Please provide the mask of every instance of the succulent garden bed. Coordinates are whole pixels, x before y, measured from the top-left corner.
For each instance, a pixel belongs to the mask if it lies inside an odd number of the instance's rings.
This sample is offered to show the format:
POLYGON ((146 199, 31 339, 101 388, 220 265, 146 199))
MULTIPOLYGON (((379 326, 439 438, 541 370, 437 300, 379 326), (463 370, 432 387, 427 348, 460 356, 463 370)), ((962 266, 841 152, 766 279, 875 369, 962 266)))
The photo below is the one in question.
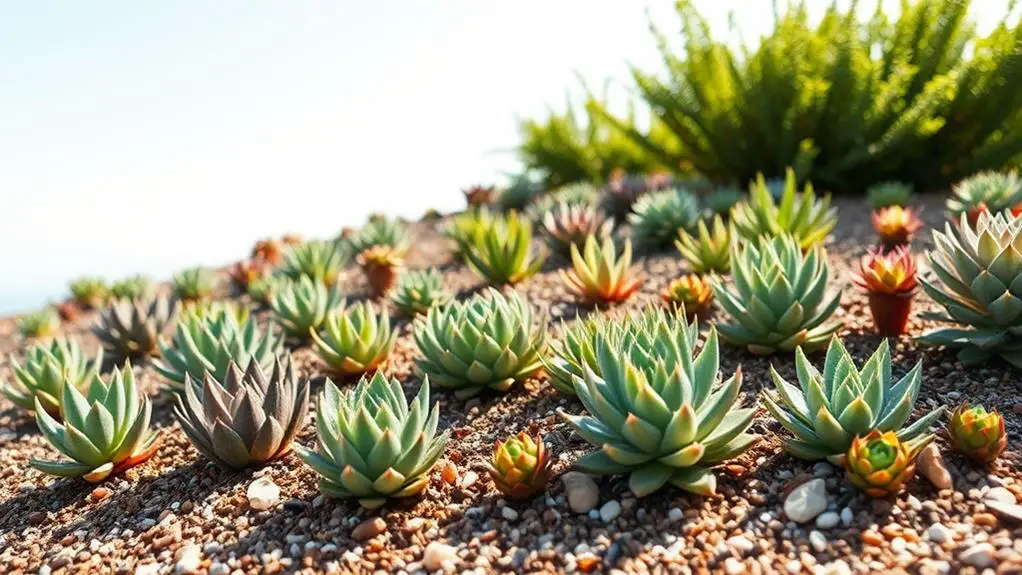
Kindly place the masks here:
MULTIPOLYGON (((721 342, 720 371, 726 379, 742 366, 740 405, 759 408, 748 432, 761 435, 763 440, 716 468, 716 495, 700 496, 669 485, 637 499, 627 473, 586 479, 570 467, 592 448, 556 413, 583 414, 582 403, 555 390, 546 376, 529 378, 500 392, 490 389, 452 394, 441 374, 434 378, 429 401, 438 405, 438 429, 449 434, 447 445, 418 495, 391 499, 370 510, 378 501, 323 497, 316 472, 292 452, 259 468, 234 471, 201 457, 173 416, 175 400, 166 383, 185 368, 144 362, 135 365, 135 380, 152 402, 152 428, 163 436, 153 457, 97 483, 51 477, 29 466, 30 459, 57 457, 29 413, 3 400, 0 413, 0 563, 10 573, 147 573, 406 572, 474 569, 479 572, 642 571, 755 573, 946 572, 1016 572, 1022 568, 1021 466, 1015 446, 1022 430, 1022 397, 1016 372, 1000 359, 965 368, 952 352, 921 344, 912 337, 940 325, 915 313, 942 309, 920 292, 904 335, 889 340, 895 382, 922 360, 920 391, 911 422, 942 406, 952 409, 965 400, 1001 410, 1009 437, 1009 450, 989 465, 978 465, 953 451, 941 416, 934 442, 943 462, 918 461, 919 476, 892 497, 872 498, 848 482, 839 466, 794 458, 780 448, 787 433, 757 399, 773 387, 770 366, 789 382, 797 382, 795 353, 785 351, 766 357, 721 342), (542 437, 550 458, 550 482, 530 496, 513 499, 496 490, 487 470, 494 444, 522 431, 542 437)), ((646 279, 632 296, 604 311, 580 306, 568 289, 560 274, 571 268, 568 257, 548 258, 538 273, 509 288, 550 321, 548 339, 559 337, 558 323, 589 313, 617 315, 662 304, 661 291, 684 272, 684 265, 666 237, 667 250, 655 255, 634 255, 632 264, 646 279)), ((832 319, 843 323, 837 334, 859 367, 879 346, 866 296, 853 287, 853 269, 875 238, 869 208, 862 200, 836 199, 839 220, 827 247, 831 289, 841 292, 841 302, 832 319)), ((344 269, 336 285, 351 304, 388 285, 389 279, 369 270, 402 259, 407 269, 438 269, 443 286, 463 301, 484 291, 485 283, 455 256, 438 220, 409 225, 412 248, 407 254, 375 253, 344 269)), ((388 304, 394 338, 385 374, 398 379, 409 401, 421 390, 420 372, 432 369, 421 357, 411 322, 388 304)), ((340 345, 345 327, 327 321, 326 334, 300 344, 289 341, 296 377, 318 394, 331 371, 315 349, 340 345)), ((932 246, 931 228, 944 225, 944 196, 924 195, 913 200, 926 225, 914 243, 916 254, 932 246)), ((101 345, 90 330, 100 313, 86 311, 62 326, 62 335, 76 336, 90 357, 101 345)), ((26 347, 11 318, 0 320, 0 353, 20 358, 26 347)), ((317 442, 312 407, 295 441, 311 450, 317 442)), ((330 361, 335 370, 358 372, 379 360, 371 354, 356 361, 330 361)), ((311 315, 284 311, 285 325, 300 336, 311 315)), ((718 308, 706 313, 700 327, 727 322, 727 314, 718 308)), ((253 311, 261 327, 276 321, 274 310, 253 311)), ((342 390, 353 389, 356 378, 331 376, 342 390)), ((635 238, 644 243, 666 241, 647 229, 635 238)), ((177 281, 201 289, 200 272, 177 281)), ((824 352, 809 354, 809 361, 822 369, 824 352)), ((12 378, 10 364, 0 366, 0 381, 12 378)), ((635 288, 623 281, 618 294, 635 288)))

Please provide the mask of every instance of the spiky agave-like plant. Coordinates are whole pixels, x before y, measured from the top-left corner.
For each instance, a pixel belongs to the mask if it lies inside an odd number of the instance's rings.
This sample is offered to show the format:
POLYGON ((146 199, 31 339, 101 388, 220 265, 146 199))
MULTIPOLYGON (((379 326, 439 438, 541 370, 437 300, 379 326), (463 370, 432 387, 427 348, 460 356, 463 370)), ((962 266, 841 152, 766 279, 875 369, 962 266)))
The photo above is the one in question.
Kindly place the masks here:
POLYGON ((153 363, 156 370, 167 379, 171 391, 184 392, 189 377, 196 385, 200 385, 207 372, 219 381, 224 381, 231 363, 247 368, 252 363, 258 364, 262 370, 268 371, 283 352, 284 340, 267 329, 264 333, 246 313, 240 314, 231 304, 212 304, 205 308, 187 309, 177 323, 176 330, 170 345, 161 345, 161 359, 153 363))
POLYGON ((538 272, 546 257, 545 251, 534 251, 532 247, 533 236, 531 223, 526 219, 520 218, 516 212, 511 212, 504 216, 498 216, 486 227, 477 228, 465 248, 464 254, 469 267, 492 285, 514 285, 538 272))
POLYGON ((697 198, 687 190, 676 188, 648 194, 640 198, 633 206, 633 213, 629 214, 628 220, 632 228, 632 237, 635 243, 636 249, 649 252, 661 250, 670 246, 681 230, 691 229, 695 226, 700 214, 697 198))
POLYGON ((336 287, 330 287, 307 276, 302 276, 296 281, 282 282, 273 293, 269 303, 286 334, 299 340, 304 341, 311 337, 312 332, 316 331, 323 325, 329 312, 341 305, 343 299, 336 287))
POLYGON ((626 237, 624 247, 619 257, 613 240, 608 237, 604 238, 601 245, 592 235, 585 239, 584 249, 581 253, 577 245, 571 245, 572 268, 568 271, 560 270, 560 277, 570 291, 586 304, 601 304, 618 303, 626 300, 642 286, 644 279, 631 273, 631 258, 632 254, 630 241, 626 237))
POLYGON ((110 296, 110 290, 105 280, 99 277, 86 276, 76 279, 70 283, 70 290, 73 301, 84 309, 97 309, 104 306, 110 296))
POLYGON ((506 296, 491 288, 485 296, 478 295, 464 302, 455 301, 444 307, 434 307, 415 320, 414 337, 421 354, 415 360, 417 366, 437 387, 453 389, 458 398, 472 397, 487 387, 504 393, 516 381, 525 379, 540 369, 542 353, 545 347, 545 321, 535 322, 530 305, 515 292, 506 296))
POLYGON ((201 385, 186 374, 183 394, 177 396, 174 408, 176 418, 189 440, 203 456, 226 468, 237 469, 260 465, 280 457, 290 450, 293 439, 303 426, 309 403, 309 381, 296 379, 289 356, 282 363, 278 358, 273 361, 273 369, 268 378, 257 362, 250 362, 244 374, 234 362, 230 362, 223 378, 219 379, 206 372, 201 385))
POLYGON ((792 436, 783 439, 782 447, 796 457, 809 460, 827 459, 836 463, 851 445, 853 438, 866 435, 872 430, 895 432, 902 441, 912 440, 927 432, 944 410, 942 406, 905 427, 917 400, 922 379, 921 360, 897 382, 893 381, 889 346, 886 339, 859 370, 839 338, 834 337, 829 345, 822 373, 811 364, 801 348, 796 349, 796 369, 799 387, 790 384, 771 366, 771 376, 775 385, 775 391, 764 395, 765 405, 772 415, 792 436))
POLYGON ((92 328, 92 332, 100 340, 108 360, 118 365, 129 359, 136 359, 157 355, 163 335, 175 322, 178 314, 178 305, 176 300, 169 300, 162 295, 147 301, 124 299, 116 300, 101 314, 97 324, 92 328))
POLYGON ((299 281, 303 277, 307 277, 316 282, 329 286, 334 285, 342 268, 347 264, 350 258, 350 252, 337 242, 331 241, 310 241, 288 246, 283 253, 279 270, 281 274, 295 281, 299 281))
POLYGON ((795 238, 787 233, 774 237, 763 236, 754 242, 734 242, 731 249, 731 263, 732 281, 730 285, 717 276, 712 279, 717 300, 736 323, 717 325, 723 339, 731 344, 746 347, 754 354, 769 354, 779 351, 790 351, 799 346, 814 349, 824 346, 841 324, 824 325, 840 304, 840 292, 826 293, 829 269, 824 249, 818 245, 803 252, 795 238))
POLYGON ((761 236, 775 237, 784 234, 789 234, 794 237, 802 248, 806 249, 824 243, 837 222, 837 211, 832 207, 829 193, 817 201, 811 182, 806 184, 802 193, 798 195, 794 172, 789 167, 778 205, 761 173, 750 185, 750 196, 747 202, 741 202, 732 209, 731 219, 738 234, 747 239, 754 240, 761 236))
POLYGON ((429 408, 429 379, 424 379, 417 395, 409 406, 399 382, 395 379, 389 380, 379 371, 370 378, 363 376, 354 389, 343 395, 329 379, 318 399, 316 423, 318 449, 314 451, 297 444, 294 448, 299 457, 319 474, 319 488, 325 495, 341 498, 356 498, 363 507, 371 509, 382 506, 387 499, 415 496, 428 486, 428 475, 443 452, 448 439, 448 431, 437 434, 439 404, 429 408))
POLYGON ((944 308, 944 313, 923 313, 924 318, 956 323, 957 327, 933 330, 918 339, 927 343, 961 349, 957 356, 965 365, 974 365, 997 355, 1022 370, 1022 279, 1022 258, 1018 255, 1022 242, 1022 218, 1005 211, 996 214, 982 213, 974 225, 969 222, 967 215, 963 213, 957 226, 946 223, 944 232, 935 231, 933 235, 935 246, 927 255, 930 266, 939 283, 932 278, 919 278, 924 291, 944 308))
POLYGON ((14 377, 12 381, 5 385, 0 385, 0 392, 18 407, 27 410, 34 410, 37 401, 48 413, 56 418, 61 417, 61 399, 63 395, 63 388, 67 383, 83 390, 102 366, 103 354, 101 349, 93 360, 89 361, 76 340, 57 338, 51 341, 34 345, 28 349, 23 366, 12 354, 9 358, 14 377))
POLYGON ((584 378, 576 381, 575 388, 589 415, 575 416, 559 412, 571 427, 598 450, 577 461, 576 466, 584 471, 597 474, 629 473, 629 488, 639 498, 656 491, 668 483, 697 494, 709 495, 716 492, 716 481, 712 467, 749 449, 760 437, 746 432, 755 414, 756 408, 739 409, 737 403, 742 379, 741 370, 722 384, 718 375, 719 361, 716 329, 712 328, 702 350, 696 356, 687 336, 656 338, 652 348, 629 338, 614 346, 597 334, 594 349, 601 374, 586 369, 584 378), (672 351, 660 353, 664 347, 672 351))
POLYGON ((334 371, 345 376, 358 375, 379 369, 387 359, 395 344, 397 333, 391 329, 389 316, 385 308, 378 314, 370 302, 359 302, 346 309, 342 306, 328 314, 322 330, 322 336, 315 332, 312 333, 312 339, 319 355, 334 371))
POLYGON ((683 230, 679 231, 679 238, 675 241, 675 245, 694 273, 701 274, 712 272, 727 274, 730 270, 730 253, 732 233, 730 225, 725 225, 720 215, 715 215, 712 224, 712 234, 704 221, 700 220, 698 224, 698 238, 683 230))
POLYGON ((216 289, 216 274, 211 270, 200 267, 193 267, 181 271, 175 274, 172 279, 172 289, 175 296, 184 301, 195 301, 211 297, 216 289))
POLYGON ((21 336, 26 339, 51 337, 56 334, 60 327, 60 316, 54 308, 48 306, 38 310, 22 315, 16 321, 16 325, 21 336))
POLYGON ((444 288, 442 276, 439 271, 433 268, 423 270, 412 271, 403 275, 398 281, 394 291, 391 296, 392 303, 404 314, 408 316, 413 316, 426 313, 433 305, 444 305, 452 299, 451 293, 444 288))
POLYGON ((971 221, 975 221, 980 212, 987 211, 994 213, 1013 208, 1022 202, 1022 182, 1015 171, 1009 172, 984 172, 976 174, 955 184, 946 205, 948 211, 955 219, 964 213, 968 215, 971 221))
POLYGON ((63 423, 56 421, 37 400, 35 409, 37 425, 48 442, 72 461, 56 461, 32 459, 30 465, 48 474, 66 477, 82 477, 90 482, 97 482, 146 460, 154 454, 159 445, 160 433, 149 431, 151 408, 150 399, 138 391, 130 362, 120 370, 114 370, 106 383, 95 373, 85 395, 73 385, 65 385, 62 393, 63 423))
POLYGON ((570 256, 572 246, 581 246, 590 235, 599 238, 609 237, 613 226, 613 221, 605 218, 595 205, 578 203, 572 204, 560 202, 544 214, 542 218, 542 227, 547 244, 553 251, 563 256, 570 256))

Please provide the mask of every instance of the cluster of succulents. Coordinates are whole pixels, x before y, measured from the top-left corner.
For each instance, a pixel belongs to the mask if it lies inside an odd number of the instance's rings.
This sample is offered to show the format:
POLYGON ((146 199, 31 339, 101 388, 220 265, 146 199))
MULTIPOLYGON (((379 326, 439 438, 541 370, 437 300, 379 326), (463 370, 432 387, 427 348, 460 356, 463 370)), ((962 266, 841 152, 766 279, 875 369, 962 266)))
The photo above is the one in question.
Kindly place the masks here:
POLYGON ((330 287, 307 276, 300 276, 297 280, 285 281, 274 287, 269 303, 277 317, 279 323, 287 335, 301 341, 309 340, 314 332, 321 328, 330 312, 342 305, 343 296, 335 287, 330 287))
POLYGON ((23 365, 13 354, 9 360, 14 377, 12 381, 5 385, 0 385, 0 393, 21 409, 32 411, 39 406, 49 414, 57 418, 61 418, 61 403, 64 385, 71 385, 81 390, 89 384, 102 365, 103 357, 102 350, 90 362, 75 339, 58 339, 36 344, 27 350, 23 365))
POLYGON ((112 284, 110 288, 110 295, 114 298, 120 299, 124 298, 129 299, 143 299, 147 298, 152 294, 153 290, 152 280, 148 277, 144 275, 134 275, 117 281, 112 284))
POLYGON ((952 189, 952 194, 947 203, 947 210, 954 219, 963 214, 974 223, 982 212, 996 213, 1006 210, 1013 210, 1022 203, 1022 183, 1015 172, 983 172, 960 181, 952 189))
POLYGON ((425 313, 432 307, 437 305, 442 306, 451 301, 452 297, 451 293, 444 288, 442 275, 435 269, 413 271, 405 274, 399 279, 391 296, 391 301, 397 309, 409 317, 425 313))
POLYGON ((678 236, 680 231, 692 229, 699 220, 700 212, 697 197, 688 191, 680 188, 665 190, 644 195, 632 207, 633 211, 627 218, 632 227, 632 238, 637 249, 646 252, 654 252, 668 248, 678 236))
POLYGON ((129 359, 141 359, 159 354, 159 346, 166 331, 170 329, 176 320, 179 309, 176 301, 161 296, 145 301, 141 300, 123 299, 115 300, 102 312, 96 325, 92 328, 92 332, 100 341, 107 357, 113 364, 118 365, 129 359))
POLYGON ((475 233, 465 242, 463 254, 470 268, 493 285, 514 285, 537 273, 546 259, 546 252, 533 250, 532 224, 527 220, 518 216, 516 212, 511 212, 505 216, 495 217, 487 226, 476 228, 475 233))
POLYGON ((295 281, 299 281, 303 276, 316 282, 331 287, 336 281, 341 270, 348 262, 350 255, 344 246, 334 241, 311 241, 289 246, 282 254, 279 269, 280 274, 295 281))
POLYGON ((77 305, 83 309, 97 309, 105 305, 110 296, 110 289, 105 280, 98 277, 87 276, 76 279, 70 283, 71 298, 77 305))
POLYGON ((791 235, 803 249, 823 243, 837 224, 837 212, 831 207, 829 194, 817 201, 812 185, 807 182, 802 193, 798 194, 794 171, 789 168, 779 199, 775 199, 766 180, 760 174, 750 186, 749 199, 734 206, 730 215, 737 233, 748 240, 754 241, 761 236, 776 237, 783 234, 791 235))
POLYGON ((59 330, 61 322, 60 317, 54 308, 48 306, 38 310, 27 313, 19 317, 16 322, 17 329, 22 336, 27 339, 38 338, 45 338, 55 335, 59 330))
POLYGON ((322 335, 312 331, 312 340, 319 355, 333 371, 344 376, 359 375, 379 369, 389 356, 394 346, 397 333, 391 330, 389 315, 385 309, 378 313, 369 302, 361 302, 344 309, 342 306, 328 314, 322 328, 322 335))
POLYGON ((642 285, 644 280, 631 271, 632 254, 630 241, 626 238, 620 257, 613 240, 608 237, 599 242, 592 235, 585 240, 584 248, 580 251, 577 245, 571 245, 572 268, 560 272, 561 277, 570 292, 574 294, 583 304, 609 304, 622 302, 631 297, 642 285))
POLYGON ((380 218, 372 218, 357 232, 348 239, 352 253, 359 254, 369 249, 384 246, 389 247, 397 253, 402 255, 408 249, 409 239, 406 230, 400 221, 394 219, 380 218))
POLYGON ((182 301, 196 301, 206 299, 212 296, 216 288, 216 274, 210 269, 199 267, 195 267, 183 270, 175 274, 172 279, 172 289, 175 296, 182 301))
POLYGON ((732 235, 730 226, 725 225, 720 215, 715 215, 712 222, 712 231, 701 219, 697 226, 697 236, 693 236, 687 230, 681 230, 675 244, 683 259, 687 262, 694 273, 703 274, 711 272, 725 274, 730 272, 730 254, 732 235))

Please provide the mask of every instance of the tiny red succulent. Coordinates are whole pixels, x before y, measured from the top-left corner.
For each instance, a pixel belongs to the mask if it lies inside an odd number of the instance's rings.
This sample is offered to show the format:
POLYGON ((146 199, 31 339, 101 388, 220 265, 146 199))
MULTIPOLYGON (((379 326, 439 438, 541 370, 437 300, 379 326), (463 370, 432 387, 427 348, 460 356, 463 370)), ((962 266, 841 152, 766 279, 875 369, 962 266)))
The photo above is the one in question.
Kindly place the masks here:
POLYGON ((904 333, 911 307, 911 303, 918 285, 916 269, 913 257, 907 246, 901 246, 885 254, 880 248, 874 248, 860 260, 858 274, 853 277, 853 283, 868 294, 870 308, 878 331, 884 335, 896 335, 904 333))
POLYGON ((488 466, 490 475, 499 491, 511 497, 520 498, 527 497, 543 490, 548 481, 550 473, 550 460, 542 438, 538 436, 533 437, 523 431, 516 436, 495 444, 492 456, 488 466))
POLYGON ((889 248, 910 243, 913 236, 922 226, 922 222, 911 207, 903 207, 899 205, 892 205, 873 212, 872 217, 873 226, 880 238, 882 244, 889 248))

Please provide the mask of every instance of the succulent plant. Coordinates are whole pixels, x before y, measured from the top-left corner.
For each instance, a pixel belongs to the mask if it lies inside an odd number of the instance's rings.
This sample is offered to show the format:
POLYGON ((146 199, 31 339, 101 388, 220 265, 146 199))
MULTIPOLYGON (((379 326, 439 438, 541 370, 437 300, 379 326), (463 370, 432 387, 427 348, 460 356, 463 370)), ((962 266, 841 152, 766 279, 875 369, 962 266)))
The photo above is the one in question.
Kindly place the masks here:
POLYGON ((685 360, 679 355, 682 349, 691 349, 696 346, 698 331, 696 324, 689 325, 683 318, 678 318, 674 312, 651 306, 619 318, 609 318, 605 315, 592 315, 569 326, 562 326, 561 337, 552 340, 550 353, 541 359, 555 389, 564 394, 576 395, 575 385, 581 381, 587 371, 602 375, 596 352, 596 341, 598 336, 611 347, 616 349, 624 346, 625 342, 634 341, 648 349, 655 349, 659 355, 671 355, 673 363, 681 363, 685 360))
POLYGON ((817 201, 812 185, 807 183, 801 195, 797 194, 794 170, 788 169, 782 192, 778 204, 761 173, 750 186, 750 196, 748 200, 739 203, 732 209, 731 220, 735 225, 737 233, 746 239, 754 240, 761 236, 775 237, 787 233, 794 237, 802 248, 806 249, 823 243, 837 223, 837 210, 830 206, 831 200, 829 194, 817 201))
POLYGON ((679 239, 675 240, 675 245, 694 273, 701 274, 712 272, 727 274, 730 270, 731 227, 724 224, 720 215, 715 215, 712 224, 712 234, 703 220, 698 221, 698 239, 684 230, 679 231, 679 239))
POLYGON ((467 255, 476 237, 485 236, 492 225, 494 220, 493 215, 485 209, 464 212, 453 218, 443 231, 444 234, 455 242, 459 254, 462 258, 467 260, 467 255))
POLYGON ((508 211, 513 210, 522 211, 526 209, 530 203, 542 193, 542 188, 539 183, 533 180, 527 174, 521 174, 513 177, 507 187, 501 190, 497 196, 495 201, 496 207, 502 211, 508 211))
POLYGON ((114 282, 110 289, 110 293, 113 298, 119 299, 123 298, 132 299, 147 299, 152 294, 153 290, 152 282, 147 276, 139 274, 114 282))
POLYGON ((172 277, 172 287, 174 295, 184 301, 193 301, 210 298, 216 289, 216 274, 211 270, 199 267, 195 267, 183 270, 172 277))
POLYGON ((436 221, 442 219, 443 215, 440 211, 434 208, 430 208, 425 211, 421 217, 421 221, 426 222, 431 222, 436 221))
POLYGON ((918 455, 934 438, 932 434, 920 436, 910 441, 901 439, 894 431, 882 431, 874 429, 864 436, 855 436, 841 463, 845 468, 847 477, 851 483, 872 497, 887 497, 897 493, 915 476, 915 462, 918 455))
POLYGON ((713 288, 711 282, 699 274, 686 274, 671 281, 661 293, 662 300, 670 307, 683 309, 688 318, 693 319, 709 311, 713 301, 713 288))
POLYGON ((73 385, 64 385, 62 392, 63 423, 56 421, 37 400, 35 409, 37 425, 48 442, 71 461, 55 461, 32 459, 30 464, 41 472, 64 477, 81 477, 90 482, 97 482, 145 461, 154 454, 159 445, 160 434, 149 430, 151 405, 148 397, 138 391, 130 362, 119 371, 115 369, 106 383, 95 373, 85 395, 73 385))
POLYGON ((102 351, 90 362, 81 349, 76 340, 58 338, 51 341, 34 345, 27 350, 23 366, 12 354, 9 359, 14 379, 6 385, 0 385, 0 393, 17 406, 26 410, 34 410, 37 402, 48 413, 56 418, 61 418, 61 400, 65 384, 70 384, 81 390, 89 384, 102 365, 102 351))
POLYGON ((367 249, 361 252, 356 259, 366 276, 371 297, 381 297, 393 288, 397 280, 403 261, 400 251, 393 247, 385 245, 378 245, 367 249))
POLYGON ((347 250, 336 242, 330 241, 312 241, 289 246, 284 252, 279 270, 281 274, 297 282, 303 276, 329 287, 334 285, 341 270, 348 262, 350 256, 347 250))
POLYGON ((644 280, 631 272, 631 258, 632 254, 630 241, 626 238, 623 249, 619 258, 613 240, 606 236, 602 241, 602 245, 592 235, 585 239, 584 249, 581 253, 577 245, 571 245, 572 268, 568 271, 560 270, 560 276, 570 292, 574 293, 584 304, 605 304, 625 301, 641 287, 644 280))
POLYGON ((907 246, 903 245, 886 254, 879 248, 872 249, 860 261, 858 274, 853 276, 852 281, 868 295, 871 312, 878 331, 883 335, 896 335, 904 333, 911 308, 911 303, 918 285, 915 265, 913 257, 907 246))
POLYGON ((718 325, 722 339, 734 345, 747 347, 751 353, 765 355, 780 351, 790 351, 800 346, 810 350, 822 347, 840 327, 839 323, 824 325, 839 305, 840 293, 825 294, 829 271, 825 252, 821 246, 811 247, 804 254, 795 238, 786 233, 772 238, 764 236, 753 242, 733 242, 731 250, 732 283, 727 284, 719 277, 712 278, 715 294, 721 306, 736 323, 718 325))
POLYGON ((490 476, 499 492, 513 498, 525 498, 544 490, 550 476, 550 459, 542 438, 538 436, 533 437, 523 431, 516 436, 496 442, 488 466, 490 476))
POLYGON ((410 407, 399 382, 395 379, 389 380, 378 370, 371 379, 364 376, 352 391, 342 395, 336 386, 328 379, 318 400, 316 422, 318 449, 313 451, 296 444, 295 452, 320 475, 319 488, 325 495, 341 498, 356 498, 363 507, 372 509, 382 506, 388 498, 415 496, 428 486, 428 475, 443 452, 448 439, 448 432, 436 434, 440 406, 429 407, 429 380, 425 379, 410 407))
POLYGON ((229 273, 232 284, 240 288, 243 292, 248 290, 249 285, 267 276, 269 271, 268 264, 260 259, 254 259, 247 260, 242 260, 235 263, 231 268, 229 273))
POLYGON ((323 335, 312 332, 312 338, 319 355, 334 371, 346 376, 361 374, 379 369, 387 359, 395 344, 397 333, 391 330, 389 315, 384 308, 379 315, 369 302, 361 302, 353 305, 347 309, 339 308, 328 314, 322 330, 323 335))
POLYGON ((284 277, 272 275, 265 275, 250 281, 245 291, 254 301, 262 304, 269 305, 274 293, 283 285, 287 284, 290 280, 284 277))
POLYGON ((409 239, 404 227, 400 221, 394 219, 376 218, 369 221, 349 240, 353 253, 361 253, 371 248, 382 246, 390 247, 396 255, 402 255, 408 250, 409 239))
MULTIPOLYGON (((656 338, 651 349, 644 341, 628 338, 613 346, 601 335, 596 335, 594 351, 601 374, 586 369, 584 378, 575 382, 575 388, 589 415, 575 416, 558 412, 576 432, 598 449, 577 461, 576 467, 593 474, 629 473, 629 488, 638 497, 646 496, 668 483, 697 494, 709 495, 716 492, 716 480, 710 468, 745 451, 759 440, 759 436, 746 433, 755 413, 755 408, 737 409, 742 377, 740 371, 722 384, 718 375, 719 358, 716 330, 712 327, 700 354, 694 355, 694 346, 689 347, 690 336, 656 338)), ((683 322, 679 322, 682 333, 690 328, 683 322)))
POLYGON ((534 200, 531 205, 527 207, 526 213, 530 220, 538 223, 544 220, 547 213, 560 204, 565 204, 569 206, 583 206, 588 207, 597 205, 600 197, 598 188, 589 183, 579 182, 560 187, 534 200))
POLYGON ((107 357, 116 366, 128 359, 137 359, 157 355, 164 332, 175 322, 178 312, 178 305, 176 301, 160 296, 146 301, 126 299, 114 300, 107 309, 103 311, 92 331, 100 341, 107 357))
POLYGON ((495 186, 474 185, 463 190, 467 205, 470 209, 488 206, 493 203, 497 193, 495 186))
POLYGON ((876 184, 868 188, 867 192, 868 202, 873 210, 878 210, 885 207, 894 206, 906 207, 911 199, 913 191, 913 186, 907 183, 894 181, 889 181, 876 184))
POLYGON ((283 338, 275 335, 268 329, 265 333, 259 329, 255 320, 248 317, 247 312, 240 315, 236 307, 216 303, 208 306, 184 310, 178 322, 170 345, 160 345, 162 358, 154 363, 155 369, 167 379, 171 390, 180 392, 185 391, 186 383, 189 379, 197 386, 201 385, 206 373, 210 373, 216 380, 223 382, 232 363, 247 368, 251 362, 258 364, 262 370, 268 371, 283 352, 283 338))
POLYGON ((321 328, 330 312, 342 305, 342 297, 336 287, 328 287, 322 283, 315 281, 308 276, 302 276, 296 281, 281 282, 273 292, 269 304, 276 314, 278 321, 288 335, 304 341, 321 328))
POLYGON ((223 378, 216 378, 207 372, 202 380, 194 381, 187 374, 184 384, 184 393, 177 396, 174 407, 175 416, 189 440, 203 456, 223 467, 237 469, 260 465, 283 456, 290 450, 294 438, 303 426, 309 403, 309 380, 299 381, 295 376, 289 356, 282 362, 278 359, 273 360, 273 369, 268 379, 257 361, 250 362, 244 374, 234 362, 229 362, 223 378))
POLYGON ((958 452, 975 461, 982 463, 988 463, 994 460, 1006 449, 1007 443, 1004 421, 997 409, 988 412, 982 405, 970 406, 966 400, 952 414, 948 423, 947 430, 953 446, 958 452))
POLYGON ((288 233, 281 236, 280 240, 283 245, 288 246, 294 246, 302 244, 305 241, 301 235, 292 233, 288 233))
POLYGON ((493 285, 513 285, 533 275, 539 270, 546 258, 545 252, 534 252, 532 248, 532 227, 529 221, 518 216, 516 212, 511 212, 505 216, 495 218, 486 228, 478 228, 465 247, 464 255, 470 268, 493 285))
POLYGON ((70 290, 72 298, 82 309, 96 309, 102 307, 107 301, 110 296, 110 291, 105 280, 98 277, 91 277, 87 276, 76 279, 70 283, 70 290))
POLYGON ((604 210, 618 221, 624 220, 631 211, 634 204, 639 198, 651 191, 645 177, 633 175, 618 175, 611 178, 604 188, 602 205, 604 210))
POLYGON ((394 291, 391 296, 391 300, 395 307, 407 316, 413 316, 426 313, 433 305, 445 305, 452 299, 452 295, 444 288, 442 275, 434 267, 424 270, 411 271, 405 274, 399 279, 394 291))
POLYGON ((998 172, 983 172, 974 175, 957 183, 952 189, 952 195, 947 201, 947 211, 956 218, 965 213, 974 222, 980 212, 987 211, 994 213, 1013 208, 1022 202, 1022 184, 1015 171, 1002 173, 998 172))
POLYGON ((670 246, 681 230, 693 229, 699 218, 698 199, 691 193, 682 189, 671 189, 643 195, 633 206, 633 213, 627 217, 632 227, 632 237, 638 250, 650 252, 662 250, 670 246))
POLYGON ((453 389, 457 398, 472 397, 487 387, 504 393, 515 381, 525 379, 541 368, 540 357, 545 348, 546 320, 534 323, 531 307, 515 292, 506 296, 491 288, 485 297, 478 295, 463 302, 455 301, 444 307, 434 307, 415 320, 414 337, 421 354, 415 360, 417 366, 437 387, 453 389))
POLYGON ((542 221, 542 227, 547 244, 553 251, 563 256, 570 256, 572 246, 581 246, 590 235, 599 238, 609 237, 613 226, 613 221, 606 219, 595 205, 578 203, 572 204, 560 202, 544 214, 542 221))
POLYGON ((281 262, 284 242, 271 238, 267 238, 256 242, 251 252, 251 259, 258 261, 263 262, 272 266, 276 266, 281 262))
POLYGON ((840 339, 835 337, 829 345, 822 374, 811 364, 801 348, 796 349, 796 371, 799 383, 798 387, 787 382, 771 366, 771 376, 775 385, 775 392, 764 394, 765 405, 773 416, 793 436, 782 441, 783 448, 795 457, 810 460, 827 459, 834 463, 848 450, 854 437, 864 435, 874 429, 884 432, 892 431, 903 441, 912 440, 927 432, 943 411, 941 407, 919 418, 911 425, 903 427, 910 417, 917 399, 922 379, 921 361, 892 386, 890 347, 885 339, 859 371, 840 339))
POLYGON ((59 331, 60 325, 60 318, 56 310, 48 306, 38 310, 22 315, 16 321, 16 325, 21 336, 26 339, 35 338, 43 338, 53 336, 59 331))
POLYGON ((703 203, 709 213, 713 215, 718 215, 724 218, 729 217, 731 209, 741 201, 744 197, 744 192, 739 188, 728 186, 721 186, 713 189, 710 193, 703 197, 703 203))
POLYGON ((919 279, 925 292, 944 308, 944 313, 921 314, 924 318, 952 322, 959 326, 932 331, 919 338, 926 343, 960 349, 958 357, 965 365, 974 365, 996 355, 1022 370, 1022 279, 1022 260, 1018 255, 1018 246, 1022 244, 1022 217, 1014 216, 1008 211, 995 214, 983 213, 974 226, 964 213, 957 228, 947 222, 944 232, 934 231, 935 248, 927 254, 930 266, 939 283, 924 277, 919 279))
POLYGON ((910 243, 914 234, 923 226, 922 222, 911 207, 893 206, 882 208, 872 213, 872 224, 883 245, 889 248, 910 243))

